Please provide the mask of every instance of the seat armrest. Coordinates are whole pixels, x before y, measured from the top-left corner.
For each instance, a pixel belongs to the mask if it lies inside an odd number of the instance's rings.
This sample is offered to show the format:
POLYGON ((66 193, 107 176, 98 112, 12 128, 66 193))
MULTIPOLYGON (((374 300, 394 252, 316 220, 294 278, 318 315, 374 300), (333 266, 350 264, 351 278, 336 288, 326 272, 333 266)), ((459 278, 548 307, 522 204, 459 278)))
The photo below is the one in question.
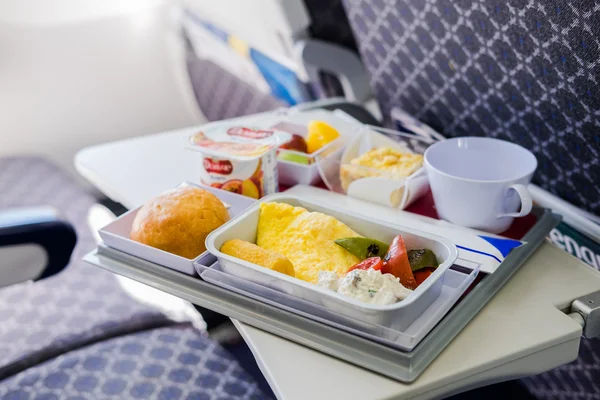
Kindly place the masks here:
POLYGON ((32 208, 17 208, 0 211, 0 287, 6 286, 30 280, 44 279, 61 271, 67 266, 76 243, 76 233, 71 225, 60 217, 58 211, 51 207, 36 207, 32 208))

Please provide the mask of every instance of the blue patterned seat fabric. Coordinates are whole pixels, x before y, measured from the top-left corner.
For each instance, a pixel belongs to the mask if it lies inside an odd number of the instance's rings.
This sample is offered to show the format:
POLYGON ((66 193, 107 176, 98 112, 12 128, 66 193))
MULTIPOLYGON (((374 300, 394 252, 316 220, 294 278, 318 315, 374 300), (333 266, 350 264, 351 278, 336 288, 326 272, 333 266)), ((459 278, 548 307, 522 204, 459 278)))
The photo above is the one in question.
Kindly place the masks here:
POLYGON ((268 94, 262 92, 256 88, 210 60, 198 58, 189 51, 187 63, 188 71, 197 102, 205 117, 210 121, 214 121, 273 110, 284 106, 284 104, 268 94))
POLYGON ((112 399, 175 400, 243 399, 256 400, 265 398, 256 385, 226 350, 215 342, 202 335, 189 325, 183 324, 124 336, 103 342, 75 351, 67 353, 41 365, 29 369, 3 382, 0 386, 0 400, 74 399, 104 400, 112 399))
POLYGON ((364 63, 371 76, 372 87, 385 116, 396 106, 403 109, 446 136, 491 136, 515 142, 533 151, 538 158, 539 166, 533 181, 551 192, 592 213, 600 215, 600 52, 600 0, 561 1, 557 0, 388 0, 344 0, 345 5, 364 63))
MULTIPOLYGON (((534 152, 540 162, 535 181, 541 186, 568 201, 600 216, 600 0, 561 1, 557 0, 457 0, 343 0, 364 63, 371 76, 371 85, 385 116, 395 107, 403 109, 448 137, 469 135, 497 137, 520 144, 534 152)), ((600 399, 600 341, 583 339, 579 359, 571 364, 523 381, 539 399, 600 399)))
POLYGON ((86 264, 81 259, 84 254, 94 248, 96 244, 87 225, 87 212, 95 200, 63 172, 43 159, 31 157, 16 157, 12 158, 0 158, 0 209, 24 206, 51 205, 60 210, 74 227, 79 238, 69 266, 60 274, 35 283, 25 283, 0 289, 0 379, 48 358, 93 341, 125 333, 173 323, 161 313, 132 299, 122 290, 113 274, 86 264))

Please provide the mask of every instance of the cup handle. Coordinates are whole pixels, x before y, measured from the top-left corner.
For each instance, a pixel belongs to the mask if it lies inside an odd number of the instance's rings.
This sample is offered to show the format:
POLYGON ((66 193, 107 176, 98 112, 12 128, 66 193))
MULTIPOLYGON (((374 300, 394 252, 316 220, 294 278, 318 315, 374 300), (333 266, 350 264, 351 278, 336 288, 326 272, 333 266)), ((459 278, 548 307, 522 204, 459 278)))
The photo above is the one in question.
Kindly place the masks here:
POLYGON ((526 186, 521 184, 514 184, 509 186, 507 190, 515 190, 520 198, 521 204, 521 209, 517 212, 500 214, 497 218, 510 217, 522 217, 527 215, 531 212, 533 205, 533 201, 531 196, 526 186))

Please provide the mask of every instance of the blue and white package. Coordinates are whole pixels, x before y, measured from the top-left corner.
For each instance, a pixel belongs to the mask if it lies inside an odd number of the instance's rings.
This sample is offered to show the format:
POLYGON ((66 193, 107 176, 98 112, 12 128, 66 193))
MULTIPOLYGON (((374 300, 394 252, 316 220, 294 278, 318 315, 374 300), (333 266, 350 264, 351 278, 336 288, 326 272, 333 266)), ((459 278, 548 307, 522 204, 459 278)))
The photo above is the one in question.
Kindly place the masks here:
POLYGON ((526 243, 518 240, 481 235, 468 234, 469 236, 461 236, 453 239, 458 250, 458 258, 455 264, 471 268, 475 266, 479 266, 482 272, 493 273, 500 265, 513 249, 526 243))
POLYGON ((473 269, 479 267, 481 272, 488 273, 493 273, 500 265, 512 250, 527 243, 525 242, 501 237, 454 225, 447 222, 426 217, 406 212, 402 212, 402 225, 429 232, 446 238, 452 241, 456 246, 458 250, 458 257, 455 264, 461 266, 473 269))

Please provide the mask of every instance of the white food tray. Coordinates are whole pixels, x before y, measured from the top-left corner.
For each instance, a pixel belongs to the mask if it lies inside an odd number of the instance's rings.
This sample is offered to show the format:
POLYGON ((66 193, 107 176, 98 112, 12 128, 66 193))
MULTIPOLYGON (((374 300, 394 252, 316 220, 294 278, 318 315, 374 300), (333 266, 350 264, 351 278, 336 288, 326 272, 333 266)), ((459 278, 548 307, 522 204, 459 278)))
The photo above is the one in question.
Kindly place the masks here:
MULTIPOLYGON (((351 332, 347 329, 339 329, 324 321, 320 322, 314 317, 303 316, 298 313, 286 311, 280 304, 274 305, 192 276, 187 275, 108 247, 101 243, 98 248, 85 256, 86 262, 138 281, 245 323, 342 360, 401 382, 412 382, 417 378, 516 272, 529 256, 545 241, 548 234, 559 222, 560 218, 549 210, 537 207, 533 209, 538 221, 523 238, 525 245, 515 249, 509 254, 495 273, 487 275, 461 301, 454 304, 447 313, 411 351, 402 350, 351 332)), ((446 281, 437 300, 423 313, 428 315, 429 310, 439 303, 445 292, 446 281)))
POLYGON ((203 280, 229 290, 297 314, 331 326, 404 351, 412 351, 419 343, 447 313, 474 281, 478 274, 478 269, 466 273, 455 270, 448 270, 444 276, 443 284, 438 297, 409 325, 403 330, 392 329, 388 327, 370 323, 362 319, 348 317, 332 311, 326 307, 318 305, 223 272, 220 265, 216 263, 209 267, 195 263, 197 271, 203 280))
POLYGON ((411 325, 439 296, 443 287, 444 276, 457 258, 457 249, 449 240, 432 234, 394 225, 381 221, 367 219, 356 215, 349 210, 333 209, 318 203, 283 193, 267 196, 224 226, 212 232, 206 239, 207 250, 216 256, 224 272, 261 285, 322 306, 333 312, 370 323, 402 330, 411 325), (325 288, 291 277, 225 254, 219 251, 224 242, 233 239, 239 239, 255 243, 261 202, 278 202, 303 207, 310 211, 316 211, 334 217, 362 236, 376 239, 386 243, 391 243, 394 237, 401 233, 408 249, 428 248, 434 252, 440 264, 433 274, 406 298, 402 301, 391 305, 371 305, 347 297, 325 288))
MULTIPOLYGON (((124 214, 98 231, 101 238, 106 245, 110 247, 140 258, 189 275, 197 275, 193 264, 195 261, 207 264, 213 263, 216 259, 207 250, 194 259, 190 259, 183 257, 158 249, 152 247, 130 239, 130 234, 133 222, 141 206, 124 214)), ((187 182, 185 182, 177 187, 186 186, 196 186, 211 192, 217 196, 227 206, 230 217, 230 220, 234 218, 256 202, 256 200, 230 192, 203 185, 197 185, 187 182)))

